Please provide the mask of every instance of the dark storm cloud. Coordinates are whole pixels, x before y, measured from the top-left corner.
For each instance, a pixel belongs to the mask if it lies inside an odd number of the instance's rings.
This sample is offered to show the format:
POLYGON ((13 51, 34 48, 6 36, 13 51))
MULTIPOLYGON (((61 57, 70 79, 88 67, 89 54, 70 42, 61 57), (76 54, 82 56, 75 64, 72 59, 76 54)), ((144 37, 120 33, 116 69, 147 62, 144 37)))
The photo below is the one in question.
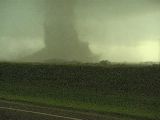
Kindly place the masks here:
POLYGON ((40 3, 35 0, 0 0, 0 60, 11 60, 21 57, 19 56, 24 56, 32 53, 38 50, 42 47, 44 46, 43 43, 43 26, 42 28, 43 20, 43 7, 42 0, 38 0, 40 1, 40 3))
POLYGON ((28 59, 32 61, 42 61, 46 59, 62 59, 71 60, 92 61, 95 57, 93 53, 99 54, 102 59, 109 59, 115 61, 126 61, 157 60, 157 44, 160 37, 160 0, 0 0, 0 45, 1 49, 5 48, 5 52, 1 50, 0 58, 13 59, 13 53, 17 54, 16 58, 33 53, 28 59))
POLYGON ((85 35, 85 31, 82 31, 82 27, 85 27, 85 30, 88 30, 86 33, 89 32, 92 37, 97 38, 95 42, 98 42, 98 38, 109 43, 121 43, 125 45, 124 42, 135 44, 138 43, 135 41, 143 40, 145 36, 146 38, 151 35, 155 36, 159 34, 160 32, 159 28, 157 27, 160 16, 160 6, 159 1, 155 0, 118 0, 120 1, 114 0, 87 0, 84 2, 79 2, 78 6, 79 10, 77 10, 77 20, 78 18, 79 23, 78 27, 80 27, 80 31, 85 35), (82 14, 78 14, 78 11, 82 14))

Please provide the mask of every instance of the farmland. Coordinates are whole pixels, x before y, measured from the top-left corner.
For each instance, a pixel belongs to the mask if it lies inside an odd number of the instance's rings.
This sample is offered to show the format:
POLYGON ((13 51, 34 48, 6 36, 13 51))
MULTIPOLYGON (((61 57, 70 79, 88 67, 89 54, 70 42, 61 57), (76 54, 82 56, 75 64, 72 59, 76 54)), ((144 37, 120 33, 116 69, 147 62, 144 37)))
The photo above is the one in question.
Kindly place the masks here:
POLYGON ((74 109, 90 111, 94 111, 103 114, 111 114, 134 117, 148 119, 160 119, 160 66, 158 65, 145 66, 123 65, 96 66, 88 65, 63 65, 41 64, 17 63, 0 63, 0 98, 3 99, 28 102, 36 104, 42 104, 48 106, 54 106, 61 107, 69 109, 74 109))

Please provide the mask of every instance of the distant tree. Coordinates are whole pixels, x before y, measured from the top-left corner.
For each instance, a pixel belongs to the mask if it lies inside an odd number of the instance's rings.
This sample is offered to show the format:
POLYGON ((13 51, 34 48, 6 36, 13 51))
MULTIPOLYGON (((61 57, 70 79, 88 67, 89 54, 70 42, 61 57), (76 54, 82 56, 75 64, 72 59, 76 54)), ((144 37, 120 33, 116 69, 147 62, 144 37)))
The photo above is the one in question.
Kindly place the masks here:
POLYGON ((101 65, 110 65, 112 63, 108 60, 102 60, 98 63, 101 65))

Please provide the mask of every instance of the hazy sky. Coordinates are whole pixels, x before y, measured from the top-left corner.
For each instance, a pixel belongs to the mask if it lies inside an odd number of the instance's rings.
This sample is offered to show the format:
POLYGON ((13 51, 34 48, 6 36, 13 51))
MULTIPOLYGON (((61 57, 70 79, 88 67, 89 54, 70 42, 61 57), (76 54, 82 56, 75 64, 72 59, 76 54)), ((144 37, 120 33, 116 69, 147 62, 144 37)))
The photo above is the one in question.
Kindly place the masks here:
MULTIPOLYGON (((107 59, 111 61, 118 61, 122 62, 126 61, 130 62, 151 61, 158 61, 160 52, 159 46, 160 44, 160 0, 76 0, 75 9, 75 29, 77 33, 80 40, 87 42, 91 51, 96 54, 102 59, 107 59)), ((31 54, 45 47, 44 36, 44 16, 45 11, 44 6, 45 0, 0 0, 0 60, 10 60, 31 54)))

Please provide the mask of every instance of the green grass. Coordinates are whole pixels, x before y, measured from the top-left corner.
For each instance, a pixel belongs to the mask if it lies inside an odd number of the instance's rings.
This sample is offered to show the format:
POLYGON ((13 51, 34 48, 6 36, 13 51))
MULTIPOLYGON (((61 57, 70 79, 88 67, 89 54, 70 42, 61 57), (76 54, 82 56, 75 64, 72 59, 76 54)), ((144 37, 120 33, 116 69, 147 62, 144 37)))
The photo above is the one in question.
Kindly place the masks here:
POLYGON ((158 120, 160 117, 160 67, 158 66, 115 66, 104 67, 100 66, 66 65, 46 65, 20 64, 2 63, 0 66, 0 98, 11 100, 30 102, 37 104, 42 104, 50 106, 56 106, 84 110, 89 110, 99 112, 105 114, 105 113, 109 114, 110 113, 136 117, 139 117, 158 120))

